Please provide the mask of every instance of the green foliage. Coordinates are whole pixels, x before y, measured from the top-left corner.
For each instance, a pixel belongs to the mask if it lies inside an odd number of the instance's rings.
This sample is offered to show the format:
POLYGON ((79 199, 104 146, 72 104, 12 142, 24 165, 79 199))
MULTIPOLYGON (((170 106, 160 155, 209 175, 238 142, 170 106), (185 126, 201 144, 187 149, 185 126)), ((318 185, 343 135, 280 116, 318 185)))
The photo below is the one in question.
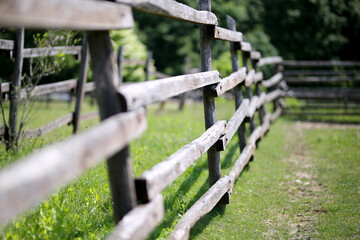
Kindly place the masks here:
POLYGON ((353 53, 360 51, 358 40, 360 36, 360 27, 358 23, 360 19, 360 0, 307 0, 299 1, 293 0, 285 2, 273 0, 270 1, 260 0, 251 1, 250 6, 253 5, 252 9, 256 16, 262 16, 252 18, 253 24, 262 24, 266 33, 271 37, 271 41, 278 49, 281 55, 286 58, 303 59, 309 59, 313 60, 320 59, 335 59, 354 60, 359 59, 358 55, 353 53))
MULTIPOLYGON (((184 59, 188 56, 191 60, 191 67, 199 67, 200 63, 199 52, 199 45, 200 47, 198 26, 193 24, 185 23, 178 21, 170 21, 163 17, 155 16, 140 12, 136 12, 134 16, 138 24, 140 39, 146 44, 148 48, 154 52, 154 57, 158 69, 169 74, 183 74, 183 69, 184 59)), ((238 30, 246 34, 249 33, 249 37, 255 44, 263 54, 264 56, 268 56, 277 53, 276 48, 270 43, 270 39, 263 31, 261 27, 252 26, 251 28, 246 26, 249 21, 249 16, 247 8, 248 1, 239 0, 235 1, 226 1, 218 0, 212 2, 212 11, 216 14, 220 21, 218 25, 227 28, 226 15, 232 16, 237 22, 238 30)), ((231 69, 231 60, 224 57, 228 55, 229 48, 229 44, 225 42, 214 40, 212 43, 212 56, 214 60, 221 61, 222 64, 213 64, 224 69, 218 69, 222 72, 229 72, 225 69, 231 69)), ((197 2, 186 0, 188 1, 179 1, 197 9, 197 2)))
MULTIPOLYGON (((115 30, 111 31, 111 37, 113 46, 116 53, 119 51, 120 46, 124 46, 124 57, 130 59, 140 59, 146 61, 147 57, 147 51, 145 46, 139 40, 133 29, 127 30, 115 30)), ((145 66, 134 65, 130 65, 126 64, 123 68, 123 76, 124 82, 141 82, 145 80, 145 66)))

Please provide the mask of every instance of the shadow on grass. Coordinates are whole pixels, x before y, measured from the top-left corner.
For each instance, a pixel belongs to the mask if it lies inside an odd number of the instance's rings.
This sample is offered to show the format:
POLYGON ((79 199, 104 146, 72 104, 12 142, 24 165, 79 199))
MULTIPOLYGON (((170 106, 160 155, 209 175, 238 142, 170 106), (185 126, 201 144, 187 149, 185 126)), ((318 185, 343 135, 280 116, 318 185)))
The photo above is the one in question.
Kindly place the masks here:
MULTIPOLYGON (((178 204, 181 205, 181 196, 184 196, 191 188, 196 183, 202 172, 202 171, 207 170, 207 161, 204 161, 202 164, 195 166, 188 178, 182 183, 180 187, 169 196, 169 198, 165 199, 165 209, 171 209, 173 210, 179 208, 178 204)), ((183 210, 190 208, 197 200, 201 196, 209 189, 208 178, 207 181, 202 185, 197 193, 190 202, 186 204, 186 207, 182 205, 181 207, 186 208, 183 210)), ((163 222, 159 225, 158 229, 166 229, 171 227, 177 219, 178 211, 172 211, 170 216, 163 220, 163 222)), ((162 231, 156 231, 151 235, 151 239, 158 239, 162 231)))
POLYGON ((233 144, 232 144, 229 149, 221 164, 221 169, 226 169, 232 166, 233 162, 233 157, 236 151, 239 146, 238 142, 237 142, 233 144))
MULTIPOLYGON (((227 205, 217 205, 215 208, 210 211, 210 212, 197 222, 195 226, 191 229, 190 234, 190 239, 195 237, 201 234, 206 227, 210 224, 212 220, 218 216, 223 216, 225 212, 226 206, 227 205)), ((239 180, 240 178, 244 172, 246 172, 250 170, 250 166, 248 163, 244 168, 242 172, 240 173, 239 180)), ((230 205, 231 203, 231 198, 230 200, 230 205)))

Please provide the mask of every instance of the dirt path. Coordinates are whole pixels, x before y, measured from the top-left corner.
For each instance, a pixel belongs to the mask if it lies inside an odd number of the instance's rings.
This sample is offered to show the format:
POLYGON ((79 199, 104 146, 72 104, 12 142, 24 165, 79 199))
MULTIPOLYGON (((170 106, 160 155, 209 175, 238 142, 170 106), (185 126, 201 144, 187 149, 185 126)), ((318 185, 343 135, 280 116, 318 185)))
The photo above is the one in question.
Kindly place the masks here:
MULTIPOLYGON (((296 122, 293 128, 286 130, 286 138, 288 145, 285 147, 289 148, 292 153, 290 157, 284 160, 291 164, 294 173, 285 177, 289 180, 283 183, 289 186, 288 194, 292 206, 296 206, 295 211, 291 215, 287 214, 278 217, 285 217, 285 221, 292 237, 292 239, 312 239, 316 233, 316 229, 314 229, 314 223, 318 215, 326 213, 327 212, 317 205, 315 200, 322 194, 325 187, 322 183, 316 181, 316 172, 313 165, 314 159, 311 159, 307 150, 303 132, 305 129, 318 128, 329 128, 328 124, 296 122)), ((343 126, 335 126, 338 127, 345 127, 343 126)))

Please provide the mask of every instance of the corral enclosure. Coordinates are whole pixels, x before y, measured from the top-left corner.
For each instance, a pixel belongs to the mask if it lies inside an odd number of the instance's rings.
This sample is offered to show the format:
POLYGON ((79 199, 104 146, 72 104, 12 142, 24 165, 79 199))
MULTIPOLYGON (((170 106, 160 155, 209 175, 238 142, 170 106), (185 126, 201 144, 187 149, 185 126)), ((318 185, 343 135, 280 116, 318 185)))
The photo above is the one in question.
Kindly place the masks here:
MULTIPOLYGON (((98 1, 33 1, 27 5, 21 0, 0 3, 0 25, 4 27, 49 28, 58 28, 82 30, 87 31, 81 50, 81 68, 78 80, 69 80, 47 86, 36 86, 33 95, 76 88, 77 93, 76 111, 42 128, 23 132, 22 137, 40 136, 59 126, 72 122, 76 131, 80 117, 80 111, 84 93, 95 88, 102 123, 90 130, 35 153, 19 163, 1 171, 0 176, 0 199, 1 223, 5 223, 40 201, 60 185, 70 182, 73 178, 98 163, 103 158, 108 158, 107 162, 114 209, 114 218, 117 225, 109 238, 132 239, 145 239, 161 220, 165 210, 161 192, 204 154, 207 152, 210 189, 186 212, 171 235, 170 239, 186 239, 195 223, 219 204, 231 204, 231 194, 234 184, 244 168, 253 157, 257 145, 270 128, 270 124, 281 114, 285 104, 283 97, 287 96, 308 99, 317 99, 340 100, 345 102, 345 109, 350 101, 357 107, 359 103, 359 90, 355 88, 347 89, 337 87, 331 90, 319 88, 292 88, 291 84, 302 82, 329 82, 356 81, 358 78, 331 78, 327 72, 324 78, 285 78, 280 66, 322 66, 359 67, 359 62, 299 62, 283 61, 281 57, 262 57, 244 38, 241 32, 236 32, 236 22, 231 17, 227 17, 228 29, 217 27, 218 18, 211 12, 211 1, 199 1, 199 11, 174 1, 148 1, 144 0, 108 2, 98 1), (108 30, 133 27, 132 9, 138 10, 172 19, 198 24, 200 28, 201 72, 166 78, 158 80, 126 85, 121 85, 121 72, 116 69, 114 56, 108 30), (156 102, 160 102, 195 89, 202 89, 206 132, 174 153, 165 160, 134 179, 130 162, 129 149, 130 142, 146 130, 146 106, 156 102), (221 40, 230 42, 231 61, 233 72, 230 76, 220 76, 218 70, 212 70, 211 41, 221 40), (234 136, 238 135, 241 154, 228 175, 222 176, 221 171, 220 155, 234 136), (215 99, 230 90, 234 93, 235 110, 232 118, 228 121, 217 121, 215 99), (89 48, 94 84, 85 84, 87 61, 87 44, 89 48), (274 76, 267 80, 263 80, 263 73, 258 69, 265 65, 274 65, 274 76), (257 113, 259 117, 260 126, 256 126, 254 118, 257 113), (239 52, 241 52, 243 66, 239 65, 239 52), (265 103, 273 103, 273 108, 265 108, 265 103)), ((23 49, 23 28, 18 31, 18 38, 13 42, 4 40, 0 42, 3 49, 14 50, 15 59, 19 66, 12 83, 2 83, 1 87, 2 93, 8 93, 13 107, 20 96, 16 96, 16 86, 20 86, 21 62, 24 57, 36 57, 40 49, 33 50, 23 49)), ((45 54, 57 54, 59 50, 66 54, 79 54, 80 48, 71 48, 53 49, 45 54)), ((10 129, 1 131, 6 135, 6 131, 16 128, 16 121, 9 119, 10 129)), ((17 109, 10 108, 10 118, 15 119, 17 109)), ((356 70, 338 73, 347 76, 356 70)), ((290 74, 305 76, 305 71, 290 74)), ((97 115, 95 113, 81 118, 88 118, 97 115)), ((310 75, 320 73, 312 71, 310 75)), ((122 62, 118 65, 120 70, 122 62)))

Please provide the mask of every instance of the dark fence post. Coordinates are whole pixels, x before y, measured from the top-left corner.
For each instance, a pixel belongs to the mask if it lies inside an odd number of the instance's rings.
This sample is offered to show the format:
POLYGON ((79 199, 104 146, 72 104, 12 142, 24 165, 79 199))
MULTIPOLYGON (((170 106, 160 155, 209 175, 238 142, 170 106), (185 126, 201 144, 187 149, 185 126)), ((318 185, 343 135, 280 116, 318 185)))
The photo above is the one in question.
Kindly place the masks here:
POLYGON ((85 36, 83 40, 81 52, 81 63, 79 77, 77 82, 76 93, 76 103, 75 110, 73 118, 73 133, 77 132, 79 126, 81 110, 85 92, 84 91, 84 86, 86 82, 87 78, 88 62, 89 58, 88 53, 88 48, 86 36, 85 36))
POLYGON ((120 46, 117 54, 118 73, 119 82, 122 83, 123 83, 123 70, 124 54, 124 46, 122 46, 124 45, 120 46))
POLYGON ((14 47, 15 53, 15 70, 14 75, 12 81, 10 85, 10 102, 9 121, 9 125, 8 134, 5 134, 7 143, 7 149, 11 148, 15 146, 18 140, 17 127, 17 119, 19 103, 19 96, 21 84, 23 61, 24 36, 24 28, 22 28, 17 30, 16 34, 16 38, 14 47))
MULTIPOLYGON (((101 121, 113 115, 115 115, 123 111, 117 92, 117 89, 120 85, 117 77, 117 73, 113 65, 115 60, 109 33, 108 31, 91 31, 87 33, 89 47, 91 58, 91 65, 96 86, 96 95, 100 111, 101 121)), ((134 182, 132 171, 131 162, 129 155, 129 147, 127 146, 107 160, 109 177, 112 193, 112 197, 114 204, 114 218, 116 223, 120 221, 124 215, 132 209, 136 204, 136 198, 134 182)))
POLYGON ((145 81, 149 81, 150 79, 150 73, 151 75, 150 69, 151 67, 152 53, 153 55, 152 51, 148 51, 148 54, 146 62, 146 76, 145 81))
MULTIPOLYGON (((201 72, 212 71, 211 48, 211 40, 213 36, 213 27, 206 25, 200 25, 200 44, 201 66, 201 72)), ((216 122, 216 118, 215 103, 211 88, 208 86, 203 88, 203 99, 205 119, 205 128, 207 129, 211 127, 216 122)), ((209 178, 209 182, 211 187, 221 177, 220 154, 216 149, 215 145, 208 150, 207 154, 208 158, 209 178)), ((199 10, 206 11, 211 11, 211 0, 199 0, 199 10)))
MULTIPOLYGON (((237 50, 240 48, 239 43, 230 42, 230 48, 231 56, 232 68, 233 72, 235 72, 239 70, 239 60, 237 50)), ((247 138, 245 124, 245 122, 242 122, 238 130, 238 135, 239 141, 240 149, 241 153, 246 146, 247 140, 247 138)), ((242 87, 239 83, 234 89, 235 106, 235 110, 237 110, 241 104, 243 100, 242 91, 242 87)), ((236 31, 236 23, 234 19, 229 16, 227 16, 227 20, 228 28, 233 31, 236 31)))

